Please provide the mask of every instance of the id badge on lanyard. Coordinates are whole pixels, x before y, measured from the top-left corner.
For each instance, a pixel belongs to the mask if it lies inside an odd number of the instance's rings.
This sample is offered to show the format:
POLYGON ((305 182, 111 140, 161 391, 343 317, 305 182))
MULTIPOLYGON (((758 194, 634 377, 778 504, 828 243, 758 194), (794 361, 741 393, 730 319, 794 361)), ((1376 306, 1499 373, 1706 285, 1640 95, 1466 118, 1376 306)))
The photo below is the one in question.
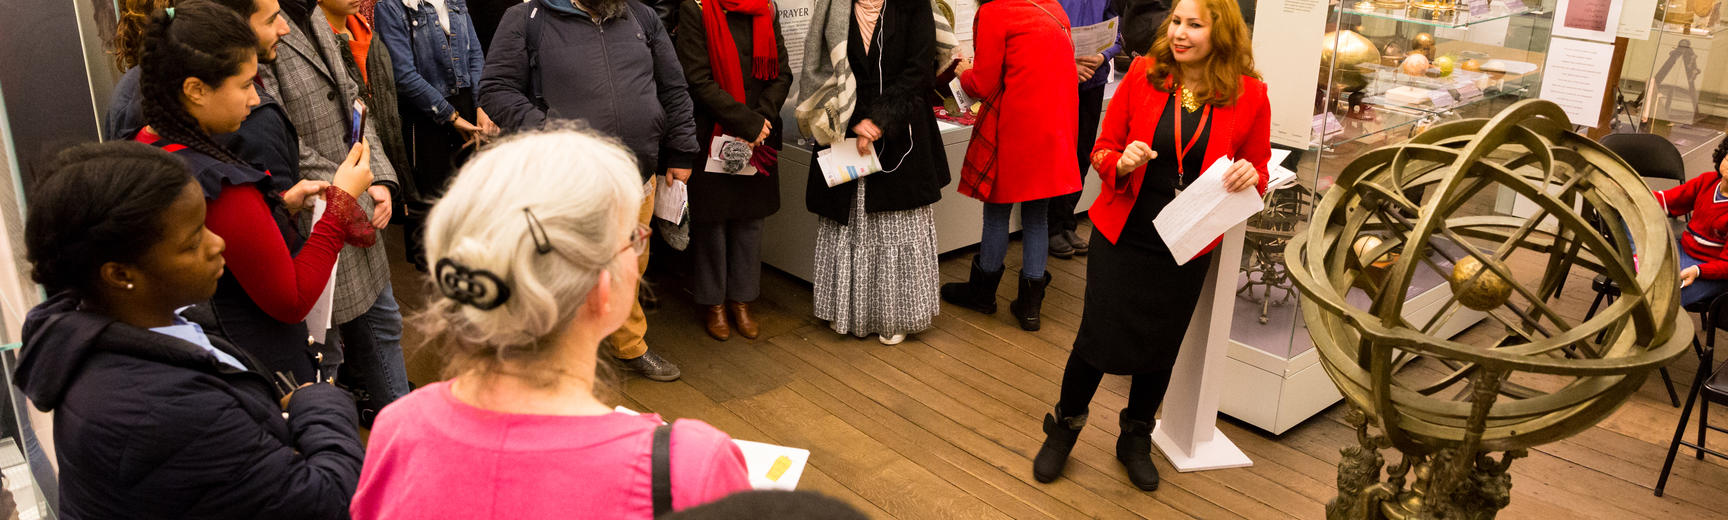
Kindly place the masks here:
POLYGON ((1178 194, 1186 187, 1185 162, 1185 155, 1198 143, 1199 137, 1205 127, 1210 116, 1211 104, 1204 105, 1201 112, 1201 118, 1196 126, 1195 133, 1184 146, 1182 136, 1183 127, 1182 120, 1182 114, 1184 110, 1176 97, 1176 93, 1172 92, 1173 111, 1175 118, 1173 125, 1176 149, 1176 159, 1178 171, 1178 177, 1175 184, 1175 190, 1178 194))

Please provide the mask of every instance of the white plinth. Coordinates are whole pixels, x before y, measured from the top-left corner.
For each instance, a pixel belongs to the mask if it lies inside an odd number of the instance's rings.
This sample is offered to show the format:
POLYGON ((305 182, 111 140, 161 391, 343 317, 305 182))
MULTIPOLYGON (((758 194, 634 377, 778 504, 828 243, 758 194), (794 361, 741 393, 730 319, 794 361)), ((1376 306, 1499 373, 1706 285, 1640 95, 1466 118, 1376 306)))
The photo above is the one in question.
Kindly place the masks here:
POLYGON ((1186 472, 1221 469, 1245 467, 1253 465, 1251 459, 1230 441, 1215 426, 1210 439, 1196 443, 1191 453, 1182 449, 1181 444, 1172 439, 1160 419, 1152 434, 1153 442, 1179 472, 1186 472))

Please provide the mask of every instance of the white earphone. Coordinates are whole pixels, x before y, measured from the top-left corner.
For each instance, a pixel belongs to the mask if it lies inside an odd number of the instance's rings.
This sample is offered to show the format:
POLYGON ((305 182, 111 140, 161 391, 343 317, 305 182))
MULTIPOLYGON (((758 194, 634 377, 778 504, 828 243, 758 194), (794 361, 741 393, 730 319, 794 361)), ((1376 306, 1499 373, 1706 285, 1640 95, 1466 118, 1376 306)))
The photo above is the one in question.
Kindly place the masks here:
MULTIPOLYGON (((910 121, 907 123, 908 129, 909 148, 902 156, 893 168, 889 168, 882 171, 882 173, 890 173, 898 170, 915 147, 916 139, 913 135, 913 127, 910 121)), ((883 52, 879 50, 877 54, 878 76, 878 92, 879 96, 885 92, 882 61, 883 52)), ((876 28, 874 40, 880 43, 887 17, 882 15, 876 28)))

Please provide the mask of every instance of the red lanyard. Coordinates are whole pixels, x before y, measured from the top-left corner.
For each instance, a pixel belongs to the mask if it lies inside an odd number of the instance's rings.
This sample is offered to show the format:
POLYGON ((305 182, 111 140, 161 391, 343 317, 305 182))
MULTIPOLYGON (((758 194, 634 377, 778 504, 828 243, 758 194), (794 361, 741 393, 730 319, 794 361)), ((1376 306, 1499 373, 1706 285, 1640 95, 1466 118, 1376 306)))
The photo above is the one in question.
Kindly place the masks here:
POLYGON ((1184 183, 1185 173, 1185 166, 1184 155, 1198 143, 1199 135, 1203 132, 1210 113, 1211 105, 1207 103, 1202 110, 1202 116, 1196 127, 1195 135, 1191 137, 1185 146, 1182 145, 1182 114, 1184 110, 1180 105, 1177 93, 1173 92, 1171 102, 1177 105, 1172 107, 1176 118, 1173 123, 1176 148, 1176 156, 1179 176, 1177 180, 1179 186, 1184 183))

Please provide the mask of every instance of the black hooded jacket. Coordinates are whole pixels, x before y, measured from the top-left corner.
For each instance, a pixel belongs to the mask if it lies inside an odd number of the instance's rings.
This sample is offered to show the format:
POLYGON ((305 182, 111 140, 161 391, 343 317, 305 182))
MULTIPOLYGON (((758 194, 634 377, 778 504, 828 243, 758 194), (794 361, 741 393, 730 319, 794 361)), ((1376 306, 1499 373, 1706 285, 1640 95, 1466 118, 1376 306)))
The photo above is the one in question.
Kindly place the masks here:
MULTIPOLYGON (((36 307, 27 316, 16 382, 41 411, 52 411, 60 474, 62 519, 240 518, 255 519, 307 519, 346 518, 363 459, 353 402, 346 393, 326 383, 299 389, 285 415, 278 404, 282 391, 263 375, 224 365, 211 353, 191 343, 78 309, 78 300, 63 293, 36 307)), ((251 367, 257 366, 248 354, 214 336, 212 344, 251 367)))

